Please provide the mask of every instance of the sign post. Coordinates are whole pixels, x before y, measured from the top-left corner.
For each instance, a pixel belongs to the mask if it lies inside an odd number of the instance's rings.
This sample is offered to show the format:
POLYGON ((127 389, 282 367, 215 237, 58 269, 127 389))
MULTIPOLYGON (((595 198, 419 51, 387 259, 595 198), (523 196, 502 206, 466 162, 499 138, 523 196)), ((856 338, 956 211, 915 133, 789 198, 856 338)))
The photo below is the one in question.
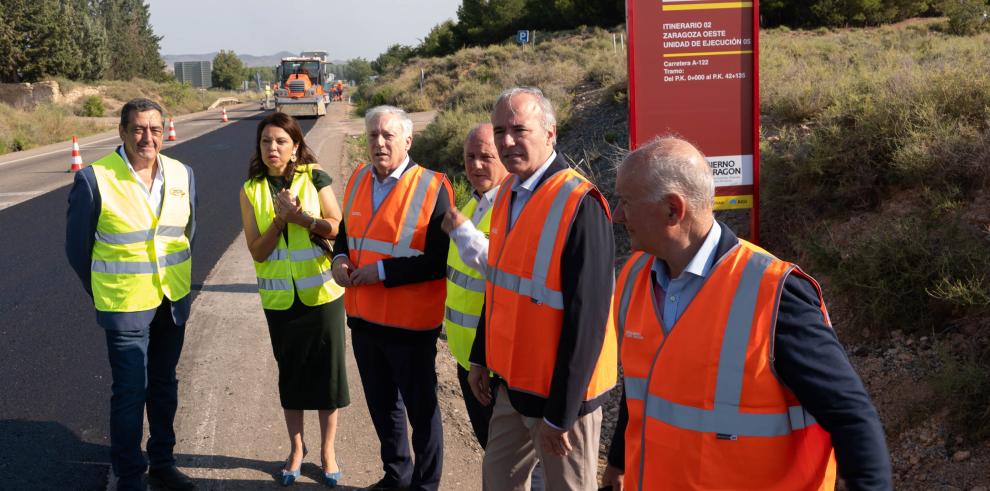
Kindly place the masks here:
POLYGON ((633 150, 658 135, 676 135, 694 143, 707 157, 713 172, 716 188, 715 210, 751 209, 751 235, 754 242, 758 241, 759 199, 759 156, 758 1, 684 0, 627 0, 630 125, 630 146, 633 150))
POLYGON ((529 30, 518 30, 517 35, 517 41, 520 45, 529 43, 530 34, 529 30))

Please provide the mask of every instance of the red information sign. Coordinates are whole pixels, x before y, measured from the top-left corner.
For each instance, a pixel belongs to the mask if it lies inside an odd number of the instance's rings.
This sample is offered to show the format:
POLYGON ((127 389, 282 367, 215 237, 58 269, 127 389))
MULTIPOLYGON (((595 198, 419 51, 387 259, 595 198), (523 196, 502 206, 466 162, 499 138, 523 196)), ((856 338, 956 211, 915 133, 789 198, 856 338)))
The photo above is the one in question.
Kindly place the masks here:
POLYGON ((733 2, 706 0, 627 0, 627 21, 629 41, 630 144, 635 148, 658 135, 676 134, 694 143, 707 156, 713 171, 716 187, 716 210, 753 208, 753 223, 756 224, 758 196, 758 114, 758 1, 733 2))

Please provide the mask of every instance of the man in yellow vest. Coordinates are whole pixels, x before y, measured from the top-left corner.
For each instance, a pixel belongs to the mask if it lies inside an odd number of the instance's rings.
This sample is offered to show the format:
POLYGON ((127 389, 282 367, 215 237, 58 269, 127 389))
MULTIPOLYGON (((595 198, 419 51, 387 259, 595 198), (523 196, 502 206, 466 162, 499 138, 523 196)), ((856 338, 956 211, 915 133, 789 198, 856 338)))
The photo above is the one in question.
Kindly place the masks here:
POLYGON ((892 490, 890 462, 878 415, 833 331, 818 283, 797 267, 736 236, 713 216, 714 188, 711 170, 704 156, 688 142, 670 137, 655 139, 630 154, 617 170, 615 221, 627 229, 633 253, 618 277, 614 302, 615 322, 620 337, 625 393, 603 483, 613 490, 687 490, 744 489, 830 490, 835 488, 836 470, 851 490, 892 490))
POLYGON ((196 489, 194 483, 176 468, 173 449, 176 442, 173 423, 177 407, 177 386, 176 371, 190 309, 191 258, 190 247, 195 229, 195 186, 191 168, 160 153, 164 128, 163 108, 148 99, 134 99, 123 106, 118 130, 123 145, 77 173, 69 197, 65 253, 86 290, 93 299, 98 323, 105 330, 112 380, 110 427, 111 460, 118 490, 145 490, 144 475, 149 465, 141 453, 145 408, 151 429, 147 447, 151 479, 170 490, 196 489))
POLYGON ((458 363, 458 376, 467 411, 476 438, 483 449, 488 443, 488 424, 492 413, 491 406, 481 404, 471 391, 466 379, 470 369, 469 356, 484 303, 484 266, 487 261, 487 237, 493 203, 501 183, 508 173, 498 156, 494 143, 491 123, 478 124, 469 131, 464 144, 463 162, 465 175, 472 187, 471 199, 458 211, 452 207, 443 221, 444 230, 452 237, 447 259, 447 291, 444 324, 448 347, 458 363), (468 220, 481 234, 464 233, 468 227, 458 227, 468 220), (456 246, 459 239, 467 242, 461 247, 456 246))
POLYGON ((493 398, 489 384, 489 371, 494 373, 497 388, 483 465, 484 490, 528 489, 531 472, 539 462, 548 490, 596 490, 601 406, 617 379, 616 340, 610 314, 614 245, 607 202, 591 182, 572 169, 555 150, 557 127, 552 105, 539 89, 519 86, 500 94, 492 114, 494 141, 502 162, 513 176, 504 181, 493 206, 487 255, 485 305, 470 356, 469 384, 477 399, 487 405, 493 398))

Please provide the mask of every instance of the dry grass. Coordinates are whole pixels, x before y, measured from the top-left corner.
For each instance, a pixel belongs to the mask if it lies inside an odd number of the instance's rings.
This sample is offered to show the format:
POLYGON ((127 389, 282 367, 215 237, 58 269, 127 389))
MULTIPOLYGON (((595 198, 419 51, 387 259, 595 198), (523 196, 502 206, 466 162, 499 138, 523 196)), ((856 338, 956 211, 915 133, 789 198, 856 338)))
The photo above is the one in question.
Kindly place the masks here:
MULTIPOLYGON (((31 110, 19 110, 0 103, 0 154, 32 148, 69 139, 73 135, 81 137, 105 131, 114 124, 103 119, 78 117, 74 114, 83 114, 82 106, 87 98, 81 98, 72 105, 60 104, 46 104, 31 110)), ((141 96, 161 103, 168 116, 175 116, 204 110, 218 98, 227 97, 238 97, 244 100, 255 100, 260 98, 260 94, 253 92, 242 93, 229 91, 201 90, 174 82, 163 83, 137 79, 130 81, 102 81, 97 87, 100 93, 99 98, 105 109, 105 117, 116 117, 125 102, 141 96)), ((63 93, 82 87, 82 83, 63 80, 57 80, 63 93)))
POLYGON ((419 161, 429 163, 436 168, 455 169, 460 165, 461 144, 469 128, 479 122, 487 121, 493 103, 500 92, 513 86, 522 85, 539 87, 555 105, 559 126, 566 128, 571 115, 575 91, 580 84, 589 82, 602 88, 626 81, 625 53, 620 50, 612 51, 612 32, 596 28, 579 30, 547 36, 537 46, 519 46, 511 44, 469 48, 445 57, 411 60, 392 76, 379 79, 374 84, 361 87, 358 92, 360 104, 365 108, 381 104, 392 104, 414 112, 437 107, 440 111, 435 121, 417 138, 412 150, 413 157, 419 161))

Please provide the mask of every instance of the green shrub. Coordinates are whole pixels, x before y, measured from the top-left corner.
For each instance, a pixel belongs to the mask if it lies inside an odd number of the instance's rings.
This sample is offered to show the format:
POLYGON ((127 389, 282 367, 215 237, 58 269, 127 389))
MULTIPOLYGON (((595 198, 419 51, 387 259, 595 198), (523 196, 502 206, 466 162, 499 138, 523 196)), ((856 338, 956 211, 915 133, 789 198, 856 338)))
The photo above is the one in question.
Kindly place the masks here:
POLYGON ((847 298, 855 299, 856 307, 853 319, 857 325, 871 326, 881 332, 899 329, 909 332, 927 333, 949 319, 958 318, 985 310, 989 301, 986 292, 990 287, 990 258, 985 251, 989 244, 951 214, 927 216, 920 212, 909 212, 903 216, 880 223, 865 234, 855 237, 842 237, 829 224, 822 224, 801 243, 808 254, 814 271, 824 272, 831 280, 831 284, 847 298))
POLYGON ((487 112, 477 111, 466 111, 459 108, 438 113, 435 120, 422 132, 415 137, 410 153, 411 157, 416 161, 432 169, 438 169, 453 175, 457 174, 462 164, 463 154, 463 143, 469 129, 478 123, 489 121, 489 116, 487 112))
POLYGON ((943 365, 934 378, 935 395, 941 403, 950 407, 950 420, 959 434, 965 434, 971 441, 980 441, 990 437, 990 407, 987 403, 990 399, 990 346, 981 346, 972 339, 960 346, 941 346, 938 353, 943 365))
POLYGON ((971 35, 987 29, 990 25, 987 15, 990 10, 985 0, 942 0, 939 6, 944 15, 949 16, 947 31, 952 34, 959 35, 971 35))
POLYGON ((923 184, 936 190, 959 189, 969 191, 987 182, 980 165, 990 157, 990 135, 987 123, 990 113, 990 64, 986 55, 987 36, 972 38, 947 37, 918 31, 885 29, 869 31, 845 31, 820 39, 800 33, 771 32, 765 38, 761 106, 775 121, 780 133, 778 142, 764 147, 762 158, 768 206, 792 215, 814 213, 842 214, 852 210, 873 210, 891 193, 923 184))
POLYGON ((459 208, 463 207, 470 199, 473 191, 469 181, 462 175, 457 174, 448 174, 454 192, 455 202, 455 206, 459 208))
POLYGON ((98 96, 92 95, 85 99, 80 110, 79 116, 90 117, 103 117, 105 113, 105 110, 102 99, 98 96))

